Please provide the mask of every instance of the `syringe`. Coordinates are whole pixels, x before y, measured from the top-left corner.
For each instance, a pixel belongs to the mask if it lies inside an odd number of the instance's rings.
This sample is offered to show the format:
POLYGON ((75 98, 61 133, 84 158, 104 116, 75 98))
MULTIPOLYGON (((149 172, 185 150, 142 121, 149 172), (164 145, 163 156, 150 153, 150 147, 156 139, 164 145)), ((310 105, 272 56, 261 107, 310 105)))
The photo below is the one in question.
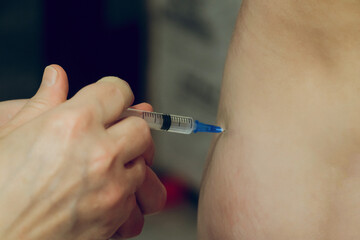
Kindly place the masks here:
POLYGON ((148 124, 151 129, 157 130, 161 130, 171 132, 184 134, 188 134, 200 132, 219 133, 225 131, 221 127, 202 123, 196 120, 196 121, 191 117, 180 116, 171 114, 167 114, 138 110, 129 108, 121 114, 120 119, 122 119, 130 116, 134 116, 143 118, 148 124))

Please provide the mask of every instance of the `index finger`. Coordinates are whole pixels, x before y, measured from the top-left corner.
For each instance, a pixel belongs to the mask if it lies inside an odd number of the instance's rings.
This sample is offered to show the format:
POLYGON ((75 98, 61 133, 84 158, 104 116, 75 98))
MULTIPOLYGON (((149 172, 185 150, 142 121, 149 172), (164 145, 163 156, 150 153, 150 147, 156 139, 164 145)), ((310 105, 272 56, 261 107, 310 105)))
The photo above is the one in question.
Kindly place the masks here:
POLYGON ((151 112, 153 111, 153 107, 148 103, 144 102, 145 103, 141 103, 133 106, 131 108, 139 110, 149 111, 151 112))
MULTIPOLYGON (((152 165, 155 151, 154 143, 152 140, 151 142, 149 145, 149 146, 144 153, 143 156, 145 160, 147 165, 150 166, 152 165)), ((144 102, 133 106, 130 108, 141 110, 148 111, 152 112, 153 110, 153 106, 148 103, 144 102)))
POLYGON ((128 108, 132 104, 134 100, 134 96, 130 87, 128 83, 121 79, 116 77, 105 77, 100 80, 96 83, 87 86, 80 90, 70 101, 71 102, 75 103, 88 107, 95 112, 95 114, 103 124, 108 124, 115 121, 120 115, 124 109, 128 108))

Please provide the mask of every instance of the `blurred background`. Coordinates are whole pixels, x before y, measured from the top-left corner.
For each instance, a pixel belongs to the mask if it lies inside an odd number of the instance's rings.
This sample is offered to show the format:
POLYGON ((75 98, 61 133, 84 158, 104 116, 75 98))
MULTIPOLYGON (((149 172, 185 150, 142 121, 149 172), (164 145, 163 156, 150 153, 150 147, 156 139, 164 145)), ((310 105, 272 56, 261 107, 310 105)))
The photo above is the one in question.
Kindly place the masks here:
MULTIPOLYGON (((55 63, 60 65, 67 71, 70 85, 69 98, 83 87, 105 76, 118 76, 128 81, 132 88, 136 98, 135 103, 146 101, 152 104, 156 111, 191 116, 204 122, 215 123, 222 76, 227 50, 241 1, 237 0, 133 0, 129 1, 113 0, 31 0, 17 0, 13 1, 0 1, 0 101, 32 97, 40 84, 43 70, 47 65, 55 63)), ((133 239, 161 240, 166 239, 196 239, 196 222, 198 193, 207 153, 211 139, 211 134, 180 135, 168 133, 153 132, 157 150, 154 169, 160 176, 168 191, 168 200, 166 209, 161 213, 147 217, 142 235, 133 239)))

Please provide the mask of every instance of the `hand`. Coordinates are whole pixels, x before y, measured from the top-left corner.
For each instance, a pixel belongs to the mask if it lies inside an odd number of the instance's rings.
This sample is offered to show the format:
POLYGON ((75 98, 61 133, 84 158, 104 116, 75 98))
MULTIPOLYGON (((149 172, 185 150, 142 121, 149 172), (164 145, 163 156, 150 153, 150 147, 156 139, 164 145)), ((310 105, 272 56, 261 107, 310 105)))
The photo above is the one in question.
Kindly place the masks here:
POLYGON ((46 68, 42 84, 36 95, 28 101, 6 103, 0 105, 4 109, 9 109, 12 116, 1 123, 0 131, 0 239, 107 239, 113 235, 123 237, 127 237, 138 233, 142 226, 142 213, 158 211, 163 206, 165 198, 164 188, 148 167, 152 163, 153 145, 148 126, 142 119, 131 117, 107 128, 120 115, 123 110, 132 104, 133 96, 129 87, 125 82, 113 77, 106 78, 84 88, 71 99, 66 101, 68 87, 66 74, 59 65, 46 68), (149 200, 145 201, 144 194, 149 200), (13 109, 12 104, 17 104, 13 109))
POLYGON ((18 100, 12 100, 1 102, 0 103, 0 127, 4 125, 12 119, 22 108, 22 107, 29 101, 24 99, 20 99, 18 100))
MULTIPOLYGON (((156 175, 149 166, 153 163, 148 161, 146 168, 146 174, 144 183, 140 187, 136 193, 137 201, 139 206, 134 209, 126 223, 124 223, 112 237, 112 239, 121 239, 133 237, 140 234, 144 223, 144 219, 143 214, 149 214, 154 213, 162 209, 165 203, 166 199, 166 191, 160 181, 156 175)), ((137 105, 133 106, 132 108, 137 109, 148 111, 153 111, 152 106, 146 103, 144 103, 137 105)), ((155 148, 150 148, 151 150, 147 151, 148 157, 147 155, 146 159, 153 159, 154 151, 151 151, 155 148)))

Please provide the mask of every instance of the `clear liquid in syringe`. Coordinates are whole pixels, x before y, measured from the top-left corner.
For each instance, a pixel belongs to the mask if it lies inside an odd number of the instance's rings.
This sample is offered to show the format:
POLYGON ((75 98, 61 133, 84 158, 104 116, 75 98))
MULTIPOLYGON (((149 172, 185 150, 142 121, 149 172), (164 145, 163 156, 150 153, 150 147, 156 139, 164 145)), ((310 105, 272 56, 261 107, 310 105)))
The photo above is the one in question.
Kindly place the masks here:
POLYGON ((152 112, 145 111, 134 109, 129 108, 124 111, 120 117, 120 119, 131 116, 135 116, 143 118, 148 124, 151 129, 171 132, 185 134, 189 134, 199 132, 220 133, 224 131, 221 127, 202 123, 196 120, 196 121, 191 117, 180 116, 171 114, 167 114, 152 112))

